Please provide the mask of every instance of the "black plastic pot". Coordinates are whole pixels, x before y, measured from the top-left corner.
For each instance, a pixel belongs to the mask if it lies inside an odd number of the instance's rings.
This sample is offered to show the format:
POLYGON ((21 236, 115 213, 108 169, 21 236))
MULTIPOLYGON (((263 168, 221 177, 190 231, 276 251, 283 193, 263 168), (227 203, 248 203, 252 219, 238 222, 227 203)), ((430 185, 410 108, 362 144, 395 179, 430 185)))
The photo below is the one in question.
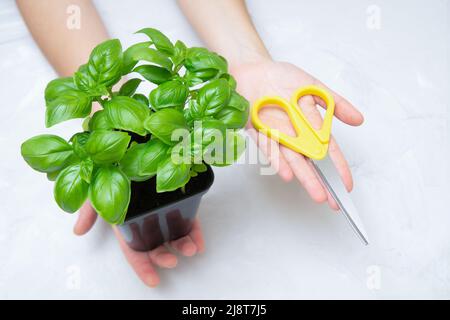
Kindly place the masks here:
POLYGON ((180 190, 162 193, 156 193, 156 183, 155 178, 142 182, 132 182, 131 191, 131 198, 125 222, 118 227, 129 247, 137 251, 147 251, 153 249, 166 242, 180 238, 188 234, 191 230, 202 196, 208 191, 214 180, 214 173, 209 165, 207 171, 192 178, 185 187, 185 194, 180 190))

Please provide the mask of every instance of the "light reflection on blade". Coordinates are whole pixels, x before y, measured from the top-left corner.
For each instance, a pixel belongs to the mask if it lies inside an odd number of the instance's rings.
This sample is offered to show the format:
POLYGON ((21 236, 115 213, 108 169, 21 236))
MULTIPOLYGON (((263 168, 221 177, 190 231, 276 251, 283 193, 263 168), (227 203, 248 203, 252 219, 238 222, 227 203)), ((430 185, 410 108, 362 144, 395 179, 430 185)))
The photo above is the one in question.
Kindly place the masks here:
POLYGON ((368 237, 358 213, 335 167, 328 155, 324 159, 311 161, 324 184, 336 202, 352 228, 360 239, 365 245, 369 245, 368 237))

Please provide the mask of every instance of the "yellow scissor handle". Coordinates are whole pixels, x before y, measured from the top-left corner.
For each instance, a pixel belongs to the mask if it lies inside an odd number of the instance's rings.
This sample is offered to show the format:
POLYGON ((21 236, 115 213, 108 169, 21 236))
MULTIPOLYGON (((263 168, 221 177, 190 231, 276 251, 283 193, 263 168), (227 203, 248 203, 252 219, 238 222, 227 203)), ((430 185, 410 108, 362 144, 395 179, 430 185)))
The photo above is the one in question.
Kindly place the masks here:
POLYGON ((332 120, 334 114, 335 104, 334 100, 332 96, 329 92, 322 88, 312 85, 300 88, 296 91, 292 97, 291 104, 296 107, 296 108, 301 115, 303 119, 318 138, 322 143, 328 143, 331 135, 332 120), (316 96, 322 99, 326 106, 326 110, 321 129, 317 130, 312 127, 309 122, 303 114, 298 106, 298 102, 300 98, 309 95, 316 96))
POLYGON ((319 160, 325 157, 327 153, 331 130, 332 119, 334 111, 334 102, 333 98, 328 92, 321 88, 314 86, 307 86, 299 89, 295 92, 290 103, 281 97, 273 96, 264 97, 256 101, 252 107, 251 116, 252 122, 255 128, 266 135, 289 148, 310 158, 319 160), (259 117, 259 112, 263 107, 274 106, 281 108, 287 113, 296 132, 297 136, 293 137, 271 128, 264 124, 259 117), (325 103, 327 108, 321 130, 314 129, 311 125, 298 106, 298 100, 302 97, 307 95, 312 95, 320 97, 325 103))

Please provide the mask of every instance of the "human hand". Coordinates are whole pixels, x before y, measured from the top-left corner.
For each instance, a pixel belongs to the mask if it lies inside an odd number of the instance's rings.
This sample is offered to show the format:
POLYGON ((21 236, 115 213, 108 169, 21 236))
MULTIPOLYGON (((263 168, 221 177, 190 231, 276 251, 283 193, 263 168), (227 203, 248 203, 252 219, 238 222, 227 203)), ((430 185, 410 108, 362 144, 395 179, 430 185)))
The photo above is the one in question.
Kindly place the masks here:
MULTIPOLYGON (((140 279, 147 285, 151 287, 157 286, 160 280, 155 267, 166 268, 174 268, 177 264, 177 256, 168 249, 169 246, 179 253, 184 256, 193 256, 197 253, 202 253, 204 250, 204 242, 199 220, 195 219, 192 229, 188 235, 176 240, 172 241, 167 245, 162 245, 148 252, 139 252, 132 249, 128 246, 117 228, 113 225, 113 229, 121 249, 124 254, 126 259, 140 279)), ((97 214, 88 201, 86 202, 80 210, 78 219, 74 227, 74 233, 78 235, 84 235, 92 228, 97 218, 97 214)))
MULTIPOLYGON (((289 100, 295 90, 302 86, 313 85, 325 88, 332 93, 335 101, 335 116, 348 125, 357 126, 363 123, 363 116, 354 106, 342 97, 328 88, 318 80, 293 64, 282 62, 277 62, 264 58, 259 62, 233 66, 230 70, 238 84, 238 91, 252 103, 258 98, 268 95, 277 95, 289 100)), ((310 161, 302 155, 275 143, 268 144, 268 138, 263 135, 256 135, 254 130, 250 130, 250 134, 256 141, 259 147, 266 155, 271 163, 283 180, 288 181, 292 180, 294 176, 298 179, 309 195, 313 200, 319 203, 327 201, 332 209, 338 210, 338 206, 320 180, 310 161)), ((289 135, 297 135, 286 113, 279 108, 268 108, 262 109, 259 115, 262 121, 271 127, 289 135)), ((338 171, 348 191, 352 191, 353 183, 351 173, 347 162, 336 141, 332 137, 329 144, 329 155, 338 171)), ((326 107, 321 99, 313 96, 304 96, 299 101, 300 107, 307 118, 315 128, 320 129, 322 122, 322 118, 316 106, 326 107)), ((250 120, 247 128, 253 128, 250 120)))

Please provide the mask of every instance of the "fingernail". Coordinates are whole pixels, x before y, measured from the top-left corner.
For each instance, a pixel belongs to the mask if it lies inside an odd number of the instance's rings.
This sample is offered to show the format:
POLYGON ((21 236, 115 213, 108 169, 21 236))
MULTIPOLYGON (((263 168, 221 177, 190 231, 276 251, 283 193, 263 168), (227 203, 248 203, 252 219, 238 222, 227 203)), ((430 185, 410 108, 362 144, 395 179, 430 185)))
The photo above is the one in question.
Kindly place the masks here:
POLYGON ((182 248, 182 252, 187 256, 192 256, 196 253, 197 249, 195 245, 191 243, 185 243, 182 248))
POLYGON ((78 229, 78 224, 76 224, 73 229, 73 233, 78 236, 81 235, 81 234, 78 229))
POLYGON ((177 260, 176 256, 175 256, 172 254, 166 253, 168 254, 160 254, 158 257, 158 259, 166 261, 164 264, 166 268, 174 268, 177 264, 178 261, 177 260))
POLYGON ((155 279, 154 277, 150 277, 148 282, 147 283, 148 286, 152 288, 158 287, 157 286, 159 283, 159 279, 155 279))

